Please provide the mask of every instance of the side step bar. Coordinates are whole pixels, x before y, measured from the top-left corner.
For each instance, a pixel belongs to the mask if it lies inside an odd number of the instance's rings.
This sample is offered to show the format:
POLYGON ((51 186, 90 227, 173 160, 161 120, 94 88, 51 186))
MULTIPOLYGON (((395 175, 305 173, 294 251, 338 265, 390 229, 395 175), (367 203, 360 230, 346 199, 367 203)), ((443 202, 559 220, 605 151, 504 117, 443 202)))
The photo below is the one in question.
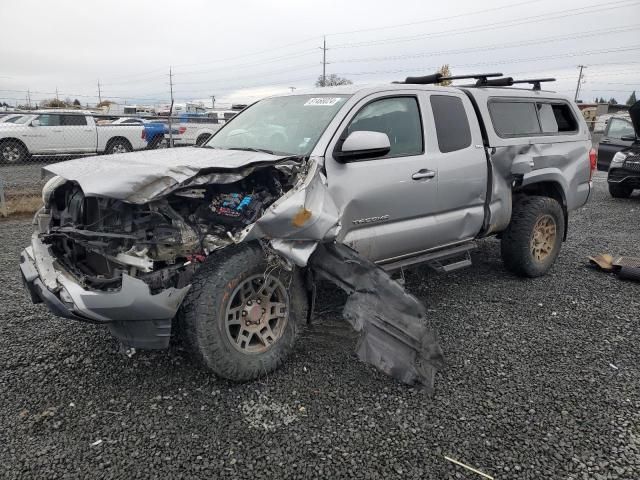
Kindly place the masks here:
POLYGON ((426 263, 436 271, 446 273, 473 265, 472 264, 470 252, 478 247, 475 242, 470 242, 464 244, 435 251, 428 252, 414 256, 400 259, 380 265, 385 271, 394 271, 406 267, 418 264, 426 263))

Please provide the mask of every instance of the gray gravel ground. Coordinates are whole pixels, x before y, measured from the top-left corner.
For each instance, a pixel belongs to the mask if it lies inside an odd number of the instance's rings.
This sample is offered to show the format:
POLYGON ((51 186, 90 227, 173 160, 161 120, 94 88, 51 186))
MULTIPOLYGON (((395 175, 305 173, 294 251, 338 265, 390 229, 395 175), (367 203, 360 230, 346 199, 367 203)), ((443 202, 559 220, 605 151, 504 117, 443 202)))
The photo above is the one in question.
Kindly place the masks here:
POLYGON ((352 358, 356 335, 339 319, 343 297, 328 285, 320 292, 320 313, 299 343, 295 354, 282 369, 259 382, 239 385, 217 380, 194 365, 178 345, 162 353, 141 353, 130 359, 116 353, 116 346, 103 328, 57 319, 26 300, 17 273, 17 255, 31 233, 27 219, 0 222, 0 284, 4 285, 0 317, 0 447, 0 475, 4 478, 422 478, 482 478, 444 460, 445 454, 500 479, 640 479, 640 286, 588 268, 585 256, 599 252, 640 255, 640 197, 616 201, 608 196, 603 176, 599 174, 590 203, 571 217, 568 241, 550 275, 537 280, 522 280, 506 273, 501 265, 497 240, 482 241, 473 267, 444 277, 419 268, 407 275, 407 288, 428 305, 449 365, 437 377, 434 398, 396 382, 352 358))

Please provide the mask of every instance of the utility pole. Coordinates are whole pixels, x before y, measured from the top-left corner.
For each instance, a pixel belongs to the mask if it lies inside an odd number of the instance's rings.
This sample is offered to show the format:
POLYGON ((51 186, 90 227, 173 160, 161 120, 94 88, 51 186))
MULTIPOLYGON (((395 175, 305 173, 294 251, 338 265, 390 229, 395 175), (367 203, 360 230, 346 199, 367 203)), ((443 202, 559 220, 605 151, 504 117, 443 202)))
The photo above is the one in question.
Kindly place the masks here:
POLYGON ((323 50, 322 71, 322 81, 321 86, 324 87, 326 86, 326 50, 327 52, 326 43, 326 36, 324 36, 323 39, 323 45, 322 50, 323 50))
POLYGON ((212 102, 212 109, 216 108, 215 107, 215 95, 213 95, 211 96, 212 102))
POLYGON ((584 65, 578 65, 579 71, 579 77, 577 83, 574 99, 574 102, 577 101, 579 93, 581 82, 582 84, 583 74, 583 69, 588 67, 584 65))
POLYGON ((289 88, 291 91, 292 94, 296 88, 297 87, 291 86, 289 88))
POLYGON ((98 92, 99 104, 102 103, 101 96, 101 90, 100 81, 98 80, 97 84, 98 92))
POLYGON ((58 87, 56 87, 56 100, 59 101, 58 91, 58 87))
POLYGON ((170 90, 170 94, 171 102, 170 106, 168 122, 169 130, 169 148, 173 147, 172 121, 172 114, 174 102, 173 93, 172 73, 172 69, 170 66, 169 70, 170 90))

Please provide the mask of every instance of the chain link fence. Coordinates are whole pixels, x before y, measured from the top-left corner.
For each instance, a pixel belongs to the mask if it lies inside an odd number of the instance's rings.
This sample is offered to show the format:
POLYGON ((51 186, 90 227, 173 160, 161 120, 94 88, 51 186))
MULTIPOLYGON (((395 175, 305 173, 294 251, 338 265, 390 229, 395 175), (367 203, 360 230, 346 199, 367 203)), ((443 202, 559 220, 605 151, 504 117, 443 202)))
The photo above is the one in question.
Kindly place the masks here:
POLYGON ((162 148, 175 148, 185 146, 202 145, 227 121, 236 114, 239 110, 221 110, 204 113, 187 113, 170 116, 105 115, 86 111, 60 110, 0 112, 0 216, 33 213, 42 205, 41 190, 48 178, 42 167, 52 163, 87 156, 94 157, 86 161, 100 162, 100 154, 126 154, 130 152, 162 148))

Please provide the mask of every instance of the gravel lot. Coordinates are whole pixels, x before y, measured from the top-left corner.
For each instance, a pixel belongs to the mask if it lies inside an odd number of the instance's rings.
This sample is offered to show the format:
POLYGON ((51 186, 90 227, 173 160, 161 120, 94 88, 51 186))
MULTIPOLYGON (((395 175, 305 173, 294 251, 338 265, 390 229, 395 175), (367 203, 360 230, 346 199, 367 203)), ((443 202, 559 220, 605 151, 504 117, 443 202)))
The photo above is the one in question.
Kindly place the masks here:
POLYGON ((4 287, 0 317, 0 476, 7 478, 358 478, 482 478, 444 460, 446 454, 499 479, 640 479, 640 284, 627 283, 587 267, 586 255, 601 252, 640 255, 640 197, 615 201, 608 196, 603 175, 599 174, 590 203, 571 217, 568 240, 550 276, 534 280, 521 280, 503 271, 497 240, 482 241, 472 268, 444 276, 419 268, 407 274, 407 288, 427 303, 447 360, 447 369, 437 375, 434 398, 396 382, 352 358, 356 335, 339 318, 344 297, 328 286, 321 291, 318 315, 284 368, 259 382, 239 385, 218 380, 196 367, 178 345, 163 353, 140 353, 130 359, 116 353, 116 346, 104 328, 57 319, 27 301, 17 273, 17 255, 30 236, 29 220, 0 221, 0 282, 4 287))

